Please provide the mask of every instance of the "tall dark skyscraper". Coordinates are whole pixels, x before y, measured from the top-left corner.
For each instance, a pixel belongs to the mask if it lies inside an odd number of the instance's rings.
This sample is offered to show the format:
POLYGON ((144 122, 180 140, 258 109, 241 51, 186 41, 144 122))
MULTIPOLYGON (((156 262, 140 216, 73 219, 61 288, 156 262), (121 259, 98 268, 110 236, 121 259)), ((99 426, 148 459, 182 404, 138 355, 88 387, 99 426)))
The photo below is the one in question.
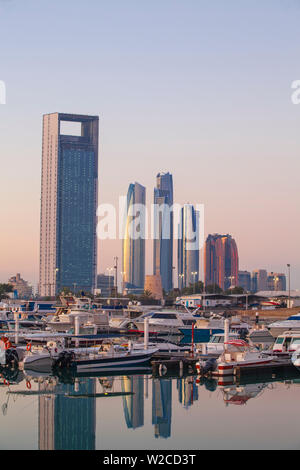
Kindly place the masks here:
POLYGON ((224 235, 214 234, 208 236, 205 245, 204 261, 205 279, 205 286, 216 284, 222 289, 225 290, 238 285, 239 262, 237 245, 234 239, 229 235, 224 235))
POLYGON ((180 289, 188 286, 197 282, 199 278, 199 245, 197 242, 199 235, 199 212, 190 204, 185 204, 181 210, 178 239, 178 285, 180 289))
POLYGON ((123 288, 131 292, 143 290, 144 288, 145 276, 145 219, 145 212, 139 209, 145 208, 146 196, 146 189, 138 183, 134 184, 130 184, 127 195, 127 200, 125 228, 123 244, 122 260, 123 276, 123 288), (135 213, 135 208, 137 209, 135 213))
POLYGON ((67 287, 71 289, 91 291, 95 286, 96 279, 97 257, 96 217, 98 193, 98 147, 99 117, 93 116, 54 113, 43 116, 42 178, 41 193, 40 257, 39 288, 40 296, 54 296, 60 288, 67 287), (77 123, 81 130, 73 135, 63 134, 61 128, 62 123, 77 123))
POLYGON ((154 190, 154 203, 157 207, 159 209, 155 215, 154 222, 154 232, 156 235, 154 239, 153 252, 153 274, 160 274, 162 282, 162 286, 165 291, 168 292, 173 289, 173 214, 170 210, 173 204, 173 181, 171 173, 162 173, 157 175, 157 186, 154 190))

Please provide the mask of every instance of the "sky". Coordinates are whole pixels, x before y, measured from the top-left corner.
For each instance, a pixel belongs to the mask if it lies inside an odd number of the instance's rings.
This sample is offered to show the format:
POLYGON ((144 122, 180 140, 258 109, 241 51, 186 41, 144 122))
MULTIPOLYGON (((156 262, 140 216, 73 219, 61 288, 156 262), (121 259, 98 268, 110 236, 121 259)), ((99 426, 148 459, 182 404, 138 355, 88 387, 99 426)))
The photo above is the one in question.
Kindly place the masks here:
MULTIPOLYGON (((1 205, 0 282, 4 282, 17 272, 34 284, 38 283, 42 114, 54 112, 100 115, 99 168, 99 202, 117 204, 119 196, 126 194, 129 184, 136 181, 146 187, 148 204, 152 203, 156 174, 166 170, 173 174, 175 203, 205 204, 205 233, 230 233, 237 242, 241 270, 258 268, 287 273, 286 263, 291 263, 291 287, 300 289, 300 262, 299 243, 300 105, 291 103, 292 82, 300 79, 300 0, 85 0, 0 0, 0 79, 6 84, 6 105, 0 104, 1 205)), ((103 272, 113 265, 113 256, 121 257, 121 242, 117 240, 99 241, 98 271, 103 272)), ((152 242, 147 242, 147 273, 152 273, 152 242)))

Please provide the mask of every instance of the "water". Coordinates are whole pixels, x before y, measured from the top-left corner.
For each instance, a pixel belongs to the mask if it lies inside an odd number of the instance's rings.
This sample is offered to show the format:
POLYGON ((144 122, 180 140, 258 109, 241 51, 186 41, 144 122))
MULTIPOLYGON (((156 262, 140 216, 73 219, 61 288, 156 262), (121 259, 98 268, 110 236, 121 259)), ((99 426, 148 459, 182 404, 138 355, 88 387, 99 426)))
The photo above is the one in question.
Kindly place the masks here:
POLYGON ((133 375, 120 375, 109 377, 85 377, 75 378, 71 376, 28 378, 20 371, 10 376, 9 383, 4 384, 1 377, 0 396, 0 449, 95 449, 99 450, 162 449, 170 450, 199 449, 300 449, 300 409, 299 405, 300 383, 300 374, 295 368, 288 377, 275 378, 269 377, 256 383, 221 386, 216 380, 201 380, 196 376, 180 378, 152 378, 150 371, 133 375))

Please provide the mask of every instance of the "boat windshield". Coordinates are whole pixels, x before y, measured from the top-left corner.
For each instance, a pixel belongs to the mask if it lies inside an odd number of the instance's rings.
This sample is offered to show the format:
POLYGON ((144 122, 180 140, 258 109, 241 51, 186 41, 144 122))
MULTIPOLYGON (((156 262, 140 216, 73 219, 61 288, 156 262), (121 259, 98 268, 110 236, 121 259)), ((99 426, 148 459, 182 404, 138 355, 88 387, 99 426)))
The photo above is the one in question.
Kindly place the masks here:
POLYGON ((285 338, 283 337, 278 337, 275 342, 275 344, 282 344, 283 343, 285 338))
POLYGON ((213 336, 211 342, 212 343, 218 343, 223 342, 222 339, 222 337, 218 336, 213 336))
POLYGON ((300 337, 296 338, 293 338, 291 342, 291 344, 295 345, 296 344, 300 344, 300 337))

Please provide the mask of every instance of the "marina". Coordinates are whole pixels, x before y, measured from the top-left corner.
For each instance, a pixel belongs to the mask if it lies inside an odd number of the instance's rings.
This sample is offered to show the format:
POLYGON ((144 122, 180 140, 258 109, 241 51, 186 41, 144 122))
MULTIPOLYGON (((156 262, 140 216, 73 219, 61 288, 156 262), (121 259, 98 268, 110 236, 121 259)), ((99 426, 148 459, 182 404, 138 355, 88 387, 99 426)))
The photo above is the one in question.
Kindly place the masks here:
MULTIPOLYGON (((186 312, 185 308, 176 310, 176 318, 192 321, 188 335, 170 327, 170 309, 151 310, 140 306, 137 324, 127 323, 128 311, 118 312, 119 321, 106 322, 104 331, 94 331, 96 320, 103 312, 86 312, 72 308, 65 315, 64 323, 72 325, 63 332, 53 326, 53 321, 47 321, 45 329, 37 330, 33 327, 20 328, 20 314, 14 313, 15 329, 3 332, 0 343, 0 392, 2 414, 10 429, 11 418, 17 425, 18 429, 13 442, 8 443, 9 432, 2 436, 2 448, 63 449, 120 449, 132 446, 137 449, 150 447, 169 449, 186 448, 229 448, 234 444, 234 448, 274 448, 276 440, 265 438, 258 443, 254 431, 258 421, 263 423, 266 434, 271 432, 273 419, 270 408, 275 407, 279 396, 281 400, 280 417, 285 421, 288 412, 290 428, 296 429, 298 417, 288 411, 297 398, 300 382, 299 347, 299 330, 285 331, 276 338, 267 334, 268 322, 265 318, 261 324, 222 312, 206 312, 204 318, 202 310, 186 312), (72 439, 67 438, 74 423, 75 408, 77 419, 88 429, 84 436, 77 432, 72 439), (35 432, 22 441, 21 436, 22 426, 20 419, 29 419, 30 426, 35 432), (247 421, 247 428, 240 437, 239 414, 247 421), (211 329, 201 343, 196 330, 211 329), (231 433, 221 438, 220 429, 226 424, 231 433), (195 430, 187 439, 183 432, 185 425, 195 430), (151 325, 152 312, 160 313, 160 318, 154 317, 151 325), (259 410, 258 415, 251 410, 257 406, 259 410), (219 423, 212 431, 212 422, 219 423), (56 414, 48 414, 51 407, 56 414), (212 328, 216 321, 219 328, 212 328), (214 440, 208 441, 213 432, 214 440), (262 418, 268 414, 268 421, 262 418)), ((288 433, 281 437, 280 445, 288 449, 299 444, 288 433)))

